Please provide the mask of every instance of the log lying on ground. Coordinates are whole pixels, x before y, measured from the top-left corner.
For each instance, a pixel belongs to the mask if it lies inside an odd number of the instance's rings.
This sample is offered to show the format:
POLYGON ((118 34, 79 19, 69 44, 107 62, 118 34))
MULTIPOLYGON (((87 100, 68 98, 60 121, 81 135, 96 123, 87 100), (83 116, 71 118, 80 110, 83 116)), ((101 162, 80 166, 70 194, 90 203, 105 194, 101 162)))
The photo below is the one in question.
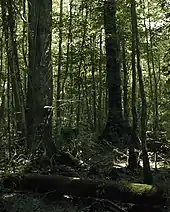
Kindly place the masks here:
POLYGON ((2 179, 2 184, 6 187, 20 190, 24 190, 35 191, 40 193, 45 192, 51 193, 51 194, 56 196, 65 194, 72 195, 78 197, 85 197, 104 198, 112 201, 115 200, 128 203, 142 204, 157 205, 164 205, 165 201, 164 193, 162 189, 156 186, 151 186, 151 185, 131 183, 126 181, 100 181, 70 177, 51 175, 25 175, 21 177, 15 176, 9 176, 2 179))

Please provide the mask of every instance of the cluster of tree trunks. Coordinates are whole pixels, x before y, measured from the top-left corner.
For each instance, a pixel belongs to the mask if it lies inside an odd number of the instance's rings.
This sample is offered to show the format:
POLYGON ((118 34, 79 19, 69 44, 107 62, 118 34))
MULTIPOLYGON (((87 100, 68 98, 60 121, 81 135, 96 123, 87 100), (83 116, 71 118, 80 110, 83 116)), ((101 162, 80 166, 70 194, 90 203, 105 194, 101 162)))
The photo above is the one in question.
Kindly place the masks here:
POLYGON ((69 177, 54 175, 25 175, 23 176, 12 176, 4 177, 1 181, 5 188, 12 188, 18 190, 34 191, 41 193, 48 193, 51 197, 51 194, 54 198, 63 195, 71 195, 77 197, 84 197, 103 198, 112 201, 114 200, 129 203, 149 205, 164 205, 166 200, 164 196, 163 189, 156 186, 149 185, 143 184, 132 183, 125 181, 100 181, 88 179, 84 179, 73 177, 69 177))

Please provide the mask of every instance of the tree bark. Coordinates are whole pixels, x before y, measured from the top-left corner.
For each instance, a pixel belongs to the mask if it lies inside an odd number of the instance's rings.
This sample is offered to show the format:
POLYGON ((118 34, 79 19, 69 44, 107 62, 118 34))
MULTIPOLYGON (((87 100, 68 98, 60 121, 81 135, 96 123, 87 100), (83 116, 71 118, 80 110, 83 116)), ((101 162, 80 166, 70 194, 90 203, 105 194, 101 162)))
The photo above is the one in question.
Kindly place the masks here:
POLYGON ((116 19, 115 15, 116 11, 116 1, 114 0, 108 0, 104 2, 104 23, 105 31, 106 53, 106 69, 107 75, 108 97, 108 117, 105 129, 102 136, 105 139, 109 141, 109 140, 113 142, 117 142, 122 135, 121 123, 122 121, 122 114, 121 93, 121 80, 120 71, 119 56, 119 52, 118 37, 116 27, 116 19))
POLYGON ((52 4, 51 0, 37 1, 39 0, 31 0, 28 2, 28 6, 29 14, 28 12, 29 29, 28 33, 29 43, 29 57, 28 80, 27 105, 27 117, 28 142, 29 140, 28 147, 30 151, 32 148, 32 141, 36 142, 42 140, 47 151, 51 156, 54 149, 55 150, 54 146, 52 142, 52 108, 53 90, 52 77, 51 54, 51 36, 52 18, 51 14, 52 8, 52 4))
POLYGON ((153 180, 152 175, 150 168, 149 160, 147 151, 146 142, 147 120, 146 122, 147 114, 147 110, 146 95, 144 87, 142 69, 141 70, 140 58, 139 39, 137 23, 136 4, 135 0, 132 0, 134 17, 134 24, 136 35, 135 39, 136 41, 136 50, 137 62, 137 66, 139 82, 140 95, 142 104, 141 107, 141 143, 142 149, 143 163, 143 167, 144 183, 151 184, 153 180))
POLYGON ((136 64, 136 56, 135 58, 136 52, 136 39, 135 41, 136 36, 135 21, 134 23, 135 18, 134 9, 134 1, 132 1, 131 6, 131 16, 132 34, 132 98, 131 102, 132 120, 132 127, 131 142, 129 145, 129 156, 128 165, 131 170, 132 170, 136 169, 138 165, 137 163, 137 159, 136 154, 134 150, 136 142, 137 136, 137 130, 138 122, 137 118, 136 101, 136 64))

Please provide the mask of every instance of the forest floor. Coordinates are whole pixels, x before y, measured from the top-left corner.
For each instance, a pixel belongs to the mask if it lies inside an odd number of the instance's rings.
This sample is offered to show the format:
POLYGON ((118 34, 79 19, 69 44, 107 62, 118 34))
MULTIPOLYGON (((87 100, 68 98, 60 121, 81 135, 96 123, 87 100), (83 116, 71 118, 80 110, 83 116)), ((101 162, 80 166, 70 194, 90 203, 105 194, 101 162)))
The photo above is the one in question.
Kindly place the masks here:
MULTIPOLYGON (((84 205, 80 199, 71 197, 69 196, 65 196, 61 199, 56 201, 52 201, 46 198, 46 194, 42 195, 35 193, 14 191, 9 189, 2 192, 0 188, 0 212, 57 212, 75 212, 82 211, 86 212, 90 211, 90 205, 84 205)), ((167 197, 170 197, 170 168, 166 167, 161 163, 157 163, 157 169, 155 169, 155 163, 151 162, 152 174, 153 172, 154 185, 159 185, 164 187, 167 197)), ((142 171, 141 169, 136 172, 132 174, 131 172, 127 170, 125 161, 120 162, 113 165, 114 170, 113 174, 117 172, 120 178, 131 182, 142 183, 143 180, 142 175, 142 171)), ((101 165, 101 170, 98 171, 98 173, 93 175, 93 179, 105 179, 104 173, 110 168, 110 163, 105 164, 103 161, 102 164, 98 164, 99 168, 101 165), (105 167, 106 169, 102 168, 105 167)), ((118 205, 125 209, 129 208, 127 204, 118 203, 118 205)), ((170 207, 165 210, 170 212, 170 207)), ((110 180, 115 180, 113 175, 113 177, 114 178, 110 180)), ((103 212, 106 210, 102 210, 103 212)), ((112 178, 112 176, 109 177, 112 178)))

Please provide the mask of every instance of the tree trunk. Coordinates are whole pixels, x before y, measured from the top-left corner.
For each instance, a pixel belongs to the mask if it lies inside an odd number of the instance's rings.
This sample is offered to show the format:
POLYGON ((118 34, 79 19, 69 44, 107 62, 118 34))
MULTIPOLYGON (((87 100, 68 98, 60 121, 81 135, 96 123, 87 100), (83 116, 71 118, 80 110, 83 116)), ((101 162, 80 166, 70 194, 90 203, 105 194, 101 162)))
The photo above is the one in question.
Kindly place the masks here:
POLYGON ((103 133, 102 138, 103 138, 109 141, 116 142, 122 137, 122 129, 121 125, 122 121, 122 114, 121 93, 121 80, 120 71, 119 56, 119 52, 118 37, 116 27, 116 19, 115 15, 116 11, 116 1, 114 0, 108 0, 104 2, 104 23, 105 31, 106 53, 106 69, 107 75, 108 97, 108 117, 105 129, 103 133))
POLYGON ((142 71, 140 63, 140 59, 139 40, 137 23, 136 7, 136 3, 135 0, 132 0, 134 17, 134 22, 136 34, 136 48, 137 62, 137 66, 139 81, 139 86, 141 99, 142 103, 141 116, 141 139, 142 149, 143 163, 143 167, 144 183, 151 184, 152 184, 153 179, 152 178, 152 174, 150 168, 149 160, 147 151, 146 142, 146 131, 147 127, 146 123, 147 111, 146 98, 144 86, 143 80, 142 71))
POLYGON ((18 54, 16 38, 15 33, 15 24, 16 26, 14 15, 14 9, 12 5, 11 1, 7 0, 7 1, 3 0, 1 1, 2 15, 2 19, 4 34, 5 34, 6 48, 8 64, 8 68, 10 72, 10 81, 12 88, 12 96, 14 103, 14 107, 12 111, 14 116, 15 116, 15 119, 13 119, 15 123, 15 131, 17 135, 23 138, 25 138, 26 134, 26 129, 25 110, 24 99, 23 95, 23 91, 21 82, 20 71, 18 60, 18 54))
POLYGON ((129 115, 128 100, 128 73, 126 61, 126 52, 125 48, 126 48, 125 44, 125 40, 124 36, 126 35, 123 35, 122 40, 122 57, 123 73, 123 79, 124 77, 123 82, 123 104, 124 114, 124 118, 125 120, 129 120, 129 115))
POLYGON ((95 73, 96 69, 95 64, 96 61, 95 60, 95 35, 92 35, 91 42, 92 49, 91 54, 91 60, 92 68, 91 66, 92 82, 92 99, 93 111, 92 109, 93 113, 93 126, 92 130, 95 132, 97 128, 97 123, 96 108, 96 87, 95 82, 96 84, 95 73))
POLYGON ((56 175, 26 175, 22 177, 13 176, 9 176, 3 179, 3 183, 4 187, 8 188, 12 188, 22 190, 34 191, 41 193, 47 193, 56 197, 60 195, 71 195, 79 197, 85 197, 104 198, 110 200, 115 200, 127 203, 143 204, 148 205, 164 205, 165 203, 164 191, 160 187, 143 184, 132 183, 125 181, 112 182, 108 181, 101 181, 85 179, 81 179, 77 177, 68 177, 56 175))
POLYGON ((35 0, 30 0, 28 3, 29 15, 28 13, 29 29, 29 58, 28 81, 27 104, 27 114, 28 140, 29 142, 28 147, 31 151, 33 147, 32 142, 36 142, 42 140, 47 151, 51 155, 55 148, 52 142, 52 104, 53 92, 52 77, 51 54, 51 33, 52 19, 51 14, 52 8, 52 4, 50 0, 45 0, 41 1, 35 0))
POLYGON ((61 84, 62 68, 62 50, 63 34, 63 0, 60 0, 60 11, 59 28, 59 45, 58 60, 58 64, 57 81, 57 86, 56 103, 56 133, 58 137, 61 133, 61 115, 61 93, 61 84))
POLYGON ((131 16, 132 34, 132 99, 131 103, 132 113, 132 127, 131 142, 129 145, 129 156, 128 165, 131 170, 132 170, 136 169, 138 165, 137 162, 137 158, 136 154, 134 150, 137 136, 137 126, 138 124, 137 119, 136 102, 136 57, 135 59, 136 51, 136 39, 135 41, 136 36, 136 32, 134 20, 135 16, 134 11, 134 1, 132 1, 131 6, 131 16))
MULTIPOLYGON (((84 22, 83 26, 81 27, 83 28, 82 37, 81 47, 79 53, 80 57, 78 65, 78 71, 76 81, 77 81, 76 85, 77 83, 77 94, 78 92, 77 98, 78 102, 77 100, 77 109, 76 126, 78 131, 81 117, 81 95, 82 97, 81 90, 82 84, 81 71, 83 64, 84 57, 83 53, 85 46, 85 41, 87 32, 88 16, 89 11, 87 2, 86 1, 83 9, 82 7, 82 16, 84 12, 85 13, 84 22)), ((88 102, 87 103, 88 105, 88 102)))

